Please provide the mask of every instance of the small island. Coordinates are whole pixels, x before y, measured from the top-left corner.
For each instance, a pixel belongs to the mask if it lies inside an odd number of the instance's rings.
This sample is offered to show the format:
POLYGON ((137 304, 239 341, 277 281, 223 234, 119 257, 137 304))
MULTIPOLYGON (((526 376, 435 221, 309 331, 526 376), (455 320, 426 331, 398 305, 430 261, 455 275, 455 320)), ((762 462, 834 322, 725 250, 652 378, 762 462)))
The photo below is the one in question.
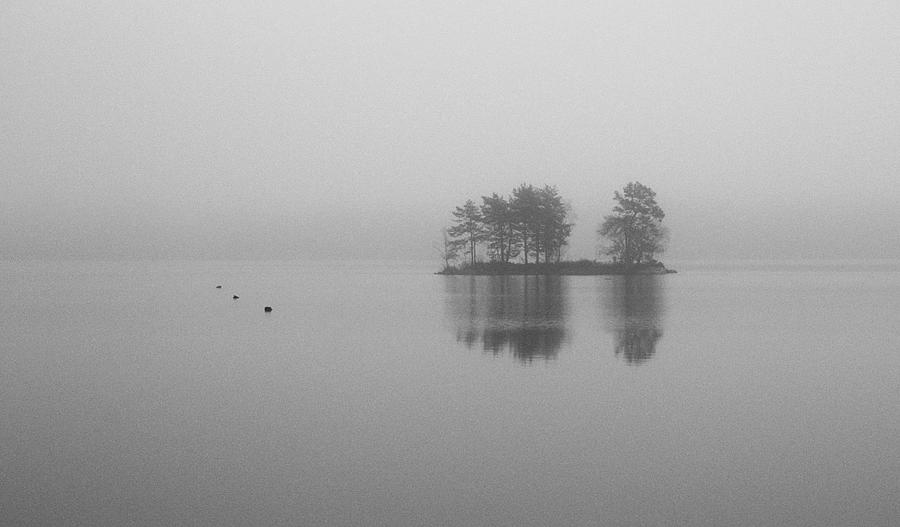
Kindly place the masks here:
POLYGON ((436 274, 451 275, 642 275, 675 273, 654 257, 665 250, 668 232, 661 224, 665 215, 656 201, 656 194, 651 188, 633 181, 614 193, 615 207, 598 228, 597 233, 604 242, 602 253, 612 258, 606 262, 584 259, 575 261, 563 260, 562 255, 574 225, 568 221, 570 206, 565 203, 555 187, 547 185, 541 188, 523 184, 516 188, 508 198, 499 195, 483 196, 481 207, 470 200, 453 211, 453 226, 442 231, 442 242, 437 248, 444 265, 436 274))
POLYGON ((602 262, 584 259, 575 261, 565 261, 546 263, 518 263, 478 262, 473 265, 448 266, 436 273, 446 275, 642 275, 675 273, 677 271, 668 269, 660 262, 648 263, 636 265, 629 265, 611 262, 602 262))

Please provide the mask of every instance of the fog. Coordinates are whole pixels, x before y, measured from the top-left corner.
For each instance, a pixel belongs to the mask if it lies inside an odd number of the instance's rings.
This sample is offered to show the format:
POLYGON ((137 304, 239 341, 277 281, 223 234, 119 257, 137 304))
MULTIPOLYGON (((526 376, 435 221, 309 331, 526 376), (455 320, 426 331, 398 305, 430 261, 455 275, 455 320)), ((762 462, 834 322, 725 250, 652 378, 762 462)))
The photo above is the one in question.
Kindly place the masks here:
POLYGON ((593 2, 525 5, 519 2, 246 3, 242 2, 6 2, 0 11, 0 258, 436 258, 433 247, 454 206, 492 192, 507 193, 521 182, 556 185, 572 206, 576 227, 568 248, 571 258, 596 256, 596 226, 612 207, 612 192, 634 179, 655 188, 672 234, 668 259, 900 258, 900 170, 900 4, 889 2, 593 2))

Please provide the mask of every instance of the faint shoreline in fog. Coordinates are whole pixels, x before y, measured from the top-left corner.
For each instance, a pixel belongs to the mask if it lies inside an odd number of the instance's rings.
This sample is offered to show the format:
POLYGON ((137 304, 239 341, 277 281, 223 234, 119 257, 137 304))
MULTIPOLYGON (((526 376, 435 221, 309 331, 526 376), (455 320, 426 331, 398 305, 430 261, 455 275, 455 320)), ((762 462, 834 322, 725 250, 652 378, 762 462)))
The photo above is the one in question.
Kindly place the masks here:
POLYGON ((608 262, 600 262, 589 260, 579 260, 537 264, 489 262, 480 262, 457 266, 449 266, 436 273, 443 275, 647 275, 676 273, 675 270, 668 269, 660 262, 648 264, 635 264, 631 265, 608 262))

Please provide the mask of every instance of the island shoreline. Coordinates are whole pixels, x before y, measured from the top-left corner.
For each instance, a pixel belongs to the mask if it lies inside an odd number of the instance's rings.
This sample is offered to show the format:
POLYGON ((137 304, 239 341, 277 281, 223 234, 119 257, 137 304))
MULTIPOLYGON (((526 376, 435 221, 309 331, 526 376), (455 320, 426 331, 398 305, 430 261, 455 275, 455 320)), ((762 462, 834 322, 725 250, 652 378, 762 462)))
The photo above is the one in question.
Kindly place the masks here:
POLYGON ((439 275, 503 276, 526 275, 598 276, 605 275, 653 275, 672 274, 678 272, 667 268, 660 262, 641 264, 624 264, 582 260, 580 261, 566 261, 551 263, 528 264, 520 263, 480 262, 458 266, 449 266, 435 273, 439 275))

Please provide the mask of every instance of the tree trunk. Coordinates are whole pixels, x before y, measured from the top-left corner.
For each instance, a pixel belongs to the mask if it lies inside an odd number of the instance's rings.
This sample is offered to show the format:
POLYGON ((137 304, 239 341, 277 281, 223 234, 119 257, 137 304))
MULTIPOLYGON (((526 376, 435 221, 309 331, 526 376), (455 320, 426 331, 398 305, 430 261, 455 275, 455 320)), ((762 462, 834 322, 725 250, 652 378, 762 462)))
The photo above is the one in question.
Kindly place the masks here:
POLYGON ((528 241, 527 230, 523 230, 523 248, 525 264, 527 265, 529 263, 528 258, 528 241))

